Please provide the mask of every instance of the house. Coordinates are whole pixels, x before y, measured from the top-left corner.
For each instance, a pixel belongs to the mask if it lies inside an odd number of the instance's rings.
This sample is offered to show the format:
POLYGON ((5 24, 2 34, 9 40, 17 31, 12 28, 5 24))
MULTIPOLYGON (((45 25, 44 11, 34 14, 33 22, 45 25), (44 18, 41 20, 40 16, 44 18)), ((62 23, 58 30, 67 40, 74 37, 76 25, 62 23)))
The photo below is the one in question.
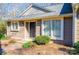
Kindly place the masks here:
POLYGON ((49 36, 52 40, 56 43, 67 45, 73 45, 73 44, 75 40, 75 33, 74 35, 75 31, 74 32, 75 28, 74 30, 75 27, 74 22, 75 19, 74 18, 72 4, 68 3, 60 3, 62 4, 58 4, 49 6, 42 8, 44 7, 37 6, 33 4, 30 4, 28 8, 26 8, 23 12, 18 15, 18 17, 15 17, 6 19, 7 23, 7 36, 9 36, 9 37, 24 41, 27 41, 34 40, 34 39, 36 36, 45 35, 49 36))

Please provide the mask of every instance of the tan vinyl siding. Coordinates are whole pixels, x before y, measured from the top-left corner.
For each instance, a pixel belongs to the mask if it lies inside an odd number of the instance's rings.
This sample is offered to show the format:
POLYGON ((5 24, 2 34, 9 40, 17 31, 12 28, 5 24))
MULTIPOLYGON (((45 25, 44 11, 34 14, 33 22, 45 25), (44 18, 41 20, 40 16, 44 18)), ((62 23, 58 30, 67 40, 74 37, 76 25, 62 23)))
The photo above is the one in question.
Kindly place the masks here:
POLYGON ((76 22, 77 20, 76 27, 76 41, 79 41, 79 20, 77 18, 76 22))

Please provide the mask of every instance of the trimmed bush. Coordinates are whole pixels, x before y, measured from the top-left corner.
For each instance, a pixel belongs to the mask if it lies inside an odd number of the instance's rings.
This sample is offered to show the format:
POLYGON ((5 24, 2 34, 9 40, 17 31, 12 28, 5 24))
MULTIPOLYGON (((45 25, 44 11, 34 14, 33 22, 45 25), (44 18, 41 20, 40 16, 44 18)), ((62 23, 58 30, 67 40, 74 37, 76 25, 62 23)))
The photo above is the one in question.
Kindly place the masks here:
POLYGON ((33 46, 33 42, 27 42, 23 44, 23 48, 29 48, 33 46))
POLYGON ((35 38, 35 42, 40 45, 41 44, 45 44, 49 43, 50 39, 48 36, 38 36, 35 38))

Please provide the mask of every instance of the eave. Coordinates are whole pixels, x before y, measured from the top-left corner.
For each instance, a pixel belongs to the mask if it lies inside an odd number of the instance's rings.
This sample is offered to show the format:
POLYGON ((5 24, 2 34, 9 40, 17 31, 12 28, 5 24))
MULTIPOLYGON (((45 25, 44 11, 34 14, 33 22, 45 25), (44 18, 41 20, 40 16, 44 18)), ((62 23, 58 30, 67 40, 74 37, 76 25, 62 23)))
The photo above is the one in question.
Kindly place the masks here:
POLYGON ((59 15, 55 15, 51 16, 53 15, 49 16, 40 17, 32 18, 20 18, 12 19, 11 20, 9 19, 5 21, 35 21, 33 20, 37 21, 43 19, 50 20, 51 19, 55 19, 53 20, 57 19, 56 20, 60 18, 67 17, 72 17, 74 15, 71 13, 69 14, 65 14, 59 15))

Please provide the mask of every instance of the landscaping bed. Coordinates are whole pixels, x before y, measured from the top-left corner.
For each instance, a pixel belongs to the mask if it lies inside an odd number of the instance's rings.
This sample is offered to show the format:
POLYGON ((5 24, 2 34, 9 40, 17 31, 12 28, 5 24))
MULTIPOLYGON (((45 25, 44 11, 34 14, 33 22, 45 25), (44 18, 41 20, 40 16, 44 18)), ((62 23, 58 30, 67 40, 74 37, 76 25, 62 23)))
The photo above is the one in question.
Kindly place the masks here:
POLYGON ((68 50, 69 52, 70 47, 65 46, 53 43, 52 43, 45 45, 37 45, 30 48, 23 48, 22 49, 21 44, 17 43, 18 44, 9 44, 9 45, 5 47, 5 55, 68 55, 68 50))
POLYGON ((3 54, 6 55, 68 55, 70 50, 70 47, 65 46, 63 45, 57 44, 50 40, 50 38, 46 36, 40 36, 36 37, 34 41, 26 42, 28 41, 24 42, 14 39, 9 39, 0 41, 3 43, 1 43, 3 51, 3 54))

